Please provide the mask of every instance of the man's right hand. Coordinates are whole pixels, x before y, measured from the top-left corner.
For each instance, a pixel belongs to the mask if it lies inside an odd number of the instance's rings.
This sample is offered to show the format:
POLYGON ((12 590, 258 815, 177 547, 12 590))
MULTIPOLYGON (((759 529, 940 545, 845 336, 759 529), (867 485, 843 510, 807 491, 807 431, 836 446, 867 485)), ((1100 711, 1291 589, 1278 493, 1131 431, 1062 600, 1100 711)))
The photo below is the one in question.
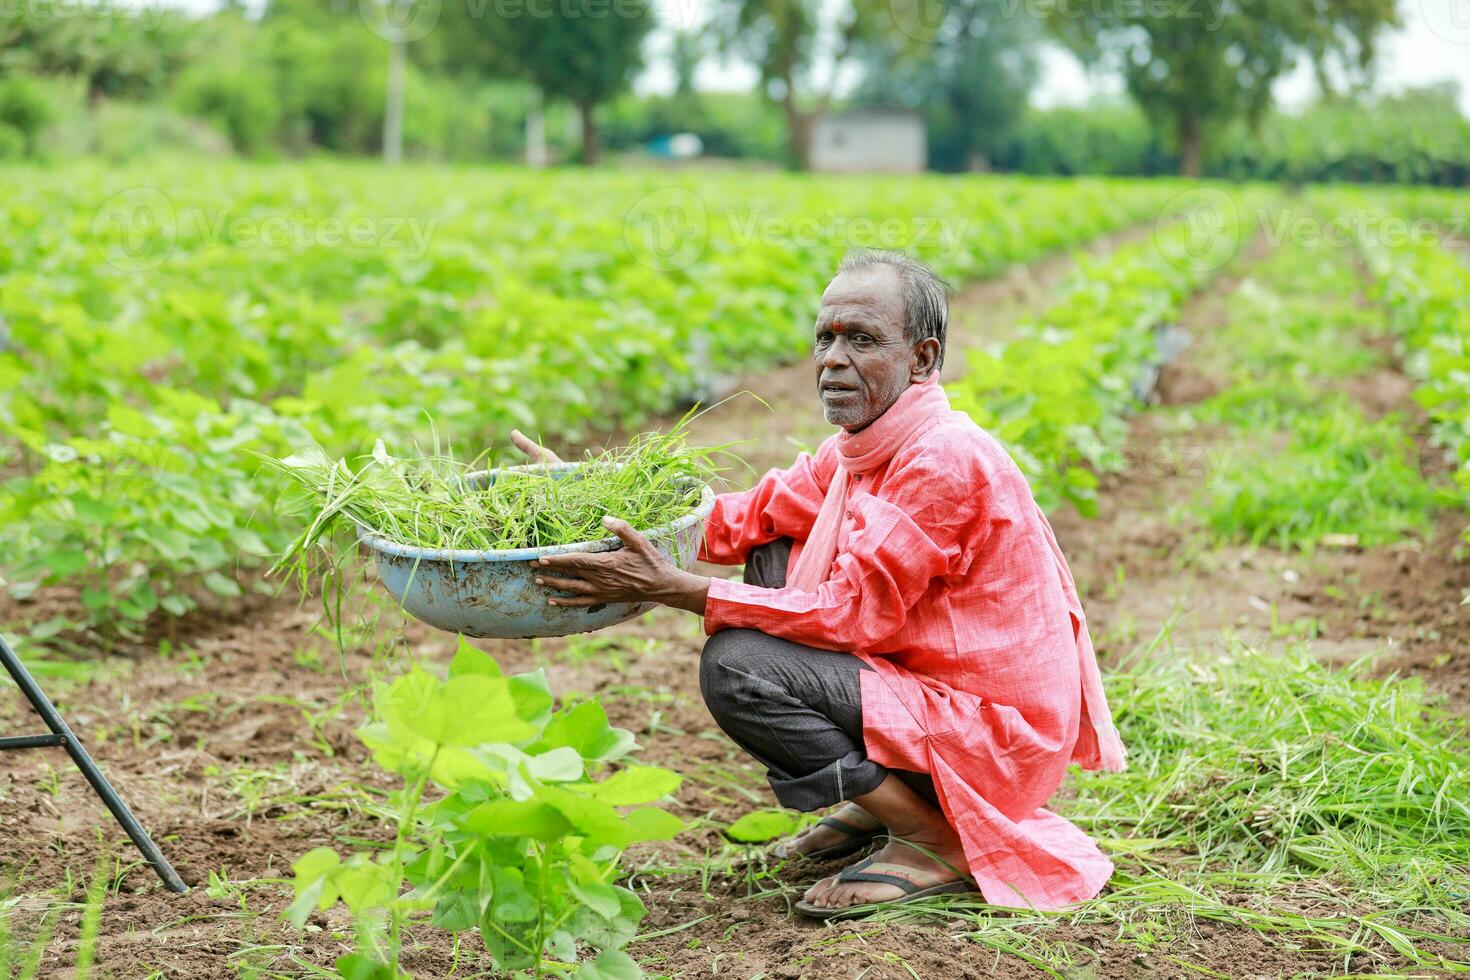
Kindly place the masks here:
POLYGON ((543 447, 516 429, 511 431, 511 440, 514 446, 532 459, 532 461, 544 465, 554 465, 564 462, 559 456, 550 450, 543 447))

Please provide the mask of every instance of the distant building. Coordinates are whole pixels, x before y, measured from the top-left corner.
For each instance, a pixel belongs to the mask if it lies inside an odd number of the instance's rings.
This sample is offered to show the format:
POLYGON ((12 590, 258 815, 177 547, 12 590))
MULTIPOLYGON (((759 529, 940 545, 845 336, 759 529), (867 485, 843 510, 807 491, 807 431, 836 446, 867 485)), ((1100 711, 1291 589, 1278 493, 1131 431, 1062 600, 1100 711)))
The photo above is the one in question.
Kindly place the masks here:
POLYGON ((919 173, 927 168, 927 139, 924 121, 918 112, 900 110, 861 110, 819 118, 813 127, 810 160, 811 170, 823 172, 864 172, 919 173))

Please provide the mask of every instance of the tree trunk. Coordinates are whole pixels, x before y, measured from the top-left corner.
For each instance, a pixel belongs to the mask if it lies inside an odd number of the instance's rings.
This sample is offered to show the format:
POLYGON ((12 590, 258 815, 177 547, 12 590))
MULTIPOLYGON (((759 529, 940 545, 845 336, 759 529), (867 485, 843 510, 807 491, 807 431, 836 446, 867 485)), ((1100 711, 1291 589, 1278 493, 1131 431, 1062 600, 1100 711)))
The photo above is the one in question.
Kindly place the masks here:
POLYGON ((812 131, 815 119, 814 115, 804 113, 797 107, 794 95, 789 92, 784 101, 787 116, 790 151, 795 169, 805 171, 810 168, 812 131))
POLYGON ((534 168, 544 168, 548 161, 545 133, 545 120, 543 96, 540 87, 533 87, 526 117, 526 164, 534 168))
POLYGON ((1203 133, 1198 117, 1187 111, 1179 117, 1178 130, 1180 153, 1180 175, 1187 178, 1197 179, 1202 175, 1203 133))
POLYGON ((600 161, 600 152, 599 133, 595 113, 595 104, 588 102, 582 102, 580 106, 582 137, 581 135, 582 155, 582 163, 587 166, 594 166, 600 161))
POLYGON ((390 42, 390 55, 384 115, 382 152, 385 163, 395 164, 401 161, 403 146, 403 120, 406 65, 406 43, 396 38, 390 42))

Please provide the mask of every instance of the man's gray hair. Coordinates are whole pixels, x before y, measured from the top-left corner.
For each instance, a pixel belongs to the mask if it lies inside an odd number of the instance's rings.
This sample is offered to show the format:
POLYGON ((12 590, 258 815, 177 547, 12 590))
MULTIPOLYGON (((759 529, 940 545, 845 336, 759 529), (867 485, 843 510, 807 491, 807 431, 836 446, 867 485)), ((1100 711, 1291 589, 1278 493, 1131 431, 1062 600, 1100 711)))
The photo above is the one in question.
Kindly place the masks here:
POLYGON ((940 348, 936 371, 942 368, 945 354, 949 308, 948 299, 952 292, 950 285, 925 263, 902 252, 865 248, 855 248, 847 252, 839 265, 838 274, 858 271, 877 266, 886 266, 896 270, 900 278, 902 299, 906 310, 905 335, 911 346, 929 337, 937 338, 940 348))

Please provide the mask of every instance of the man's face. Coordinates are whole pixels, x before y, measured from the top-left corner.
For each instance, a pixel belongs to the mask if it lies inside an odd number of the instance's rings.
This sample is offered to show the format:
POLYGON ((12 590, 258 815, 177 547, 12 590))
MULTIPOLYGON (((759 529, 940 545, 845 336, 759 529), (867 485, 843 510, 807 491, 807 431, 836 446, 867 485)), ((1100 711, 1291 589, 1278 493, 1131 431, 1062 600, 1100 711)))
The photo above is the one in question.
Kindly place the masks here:
POLYGON ((863 428, 883 414, 911 383, 913 349, 905 337, 905 313, 898 270, 886 266, 873 266, 836 276, 824 291, 816 323, 813 356, 817 369, 818 390, 827 422, 853 432, 863 428))

